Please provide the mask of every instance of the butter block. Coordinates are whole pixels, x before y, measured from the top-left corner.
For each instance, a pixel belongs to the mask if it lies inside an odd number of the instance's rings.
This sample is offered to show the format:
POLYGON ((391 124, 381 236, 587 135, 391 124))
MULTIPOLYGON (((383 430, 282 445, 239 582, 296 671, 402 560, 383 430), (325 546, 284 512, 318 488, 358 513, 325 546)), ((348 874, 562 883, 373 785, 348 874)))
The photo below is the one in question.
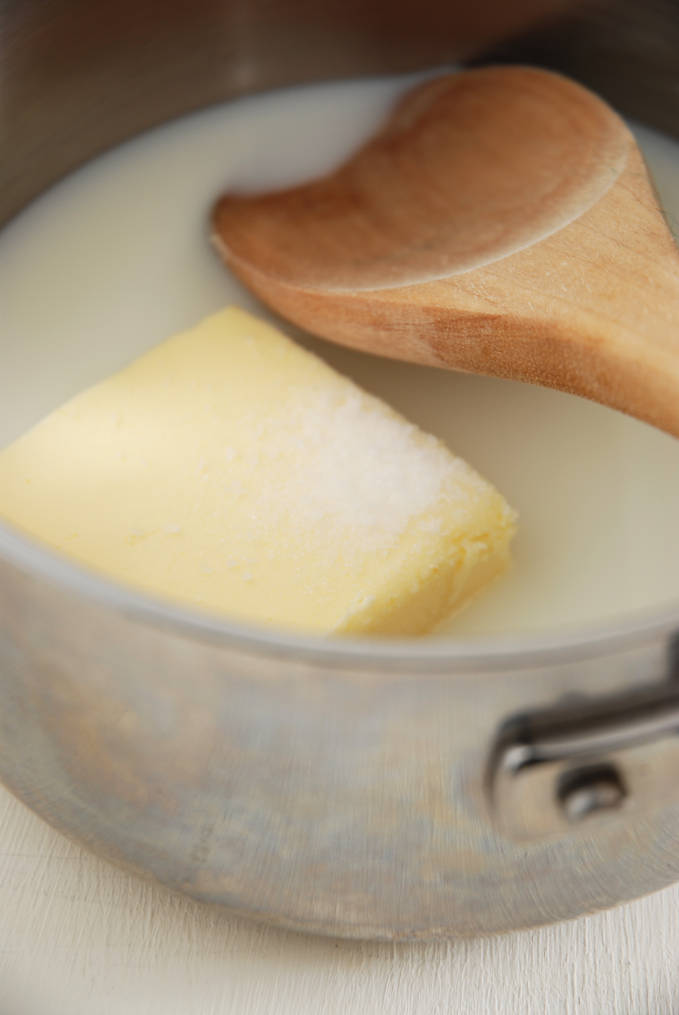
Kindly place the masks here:
POLYGON ((434 628, 506 567, 516 517, 499 493, 461 459, 268 324, 233 306, 163 343, 115 375, 70 400, 0 454, 0 517, 94 570, 159 597, 251 622, 318 633, 418 635, 434 628))

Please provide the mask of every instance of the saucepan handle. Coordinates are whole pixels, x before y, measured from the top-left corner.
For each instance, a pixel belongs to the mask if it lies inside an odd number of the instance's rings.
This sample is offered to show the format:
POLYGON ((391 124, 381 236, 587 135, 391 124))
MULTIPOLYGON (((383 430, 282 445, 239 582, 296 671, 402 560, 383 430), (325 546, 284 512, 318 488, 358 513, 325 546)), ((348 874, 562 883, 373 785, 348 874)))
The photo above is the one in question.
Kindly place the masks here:
POLYGON ((594 822, 610 821, 622 811, 646 814, 679 793, 679 687, 665 684, 642 693, 522 715, 505 724, 494 747, 488 770, 487 787, 495 824, 502 833, 515 840, 534 840, 581 828, 591 830, 594 822))

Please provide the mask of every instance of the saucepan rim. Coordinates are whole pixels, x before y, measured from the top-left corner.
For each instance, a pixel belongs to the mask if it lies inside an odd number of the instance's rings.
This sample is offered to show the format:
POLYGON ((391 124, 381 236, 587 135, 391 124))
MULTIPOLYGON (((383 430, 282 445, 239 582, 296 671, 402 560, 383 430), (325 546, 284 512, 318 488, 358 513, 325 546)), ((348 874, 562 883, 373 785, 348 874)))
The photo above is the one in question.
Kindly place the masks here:
POLYGON ((322 637, 261 627, 169 603, 122 585, 36 543, 8 524, 0 521, 0 556, 23 572, 57 586, 87 602, 93 602, 142 624, 164 627, 184 637, 207 641, 241 652, 310 663, 330 669, 357 667, 389 675, 397 670, 449 670, 452 676, 457 672, 519 670, 541 666, 556 665, 611 654, 657 639, 679 638, 679 600, 671 600, 664 606, 629 611, 613 619, 561 630, 459 640, 444 636, 438 638, 322 637))

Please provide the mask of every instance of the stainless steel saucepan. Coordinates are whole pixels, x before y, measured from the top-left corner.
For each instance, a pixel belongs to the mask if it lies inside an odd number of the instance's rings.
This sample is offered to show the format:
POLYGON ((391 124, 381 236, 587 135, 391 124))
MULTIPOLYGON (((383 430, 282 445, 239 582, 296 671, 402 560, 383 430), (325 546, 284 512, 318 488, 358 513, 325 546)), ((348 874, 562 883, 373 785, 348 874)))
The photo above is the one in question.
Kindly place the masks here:
MULTIPOLYGON (((326 643, 252 631, 154 604, 86 575, 0 527, 0 775, 13 792, 48 821, 98 852, 188 894, 285 926, 354 937, 396 938, 501 931, 568 917, 637 896, 679 878, 679 606, 557 642, 495 642, 483 648, 442 643, 326 643)), ((245 91, 323 77, 412 68, 483 54, 551 63, 590 83, 633 115, 679 134, 679 10, 673 0, 576 4, 560 0, 444 2, 265 0, 101 0, 0 0, 0 219, 7 219, 55 179, 97 152, 172 116, 245 91)), ((10 355, 0 313, 0 359, 10 355)))

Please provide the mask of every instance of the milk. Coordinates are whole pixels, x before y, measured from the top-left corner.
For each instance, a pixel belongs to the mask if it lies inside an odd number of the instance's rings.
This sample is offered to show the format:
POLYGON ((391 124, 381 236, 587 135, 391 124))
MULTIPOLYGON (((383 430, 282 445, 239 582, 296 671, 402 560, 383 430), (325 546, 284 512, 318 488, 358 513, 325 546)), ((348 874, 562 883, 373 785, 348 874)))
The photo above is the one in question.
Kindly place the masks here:
MULTIPOLYGON (((213 201, 224 189, 259 189, 293 183, 333 167, 375 129, 399 93, 413 84, 411 76, 299 88, 224 104, 152 131, 97 159, 50 190, 0 233, 0 447, 70 396, 107 375, 164 338, 230 302, 266 313, 223 268, 208 242, 208 216, 213 201)), ((441 438, 494 482, 521 514, 513 570, 451 623, 444 637, 530 632, 580 625, 679 600, 679 441, 612 411, 566 395, 501 380, 472 377, 382 360, 303 337, 303 342, 344 373, 441 438)), ((636 131, 672 225, 679 225, 679 144, 641 127, 636 131)))

